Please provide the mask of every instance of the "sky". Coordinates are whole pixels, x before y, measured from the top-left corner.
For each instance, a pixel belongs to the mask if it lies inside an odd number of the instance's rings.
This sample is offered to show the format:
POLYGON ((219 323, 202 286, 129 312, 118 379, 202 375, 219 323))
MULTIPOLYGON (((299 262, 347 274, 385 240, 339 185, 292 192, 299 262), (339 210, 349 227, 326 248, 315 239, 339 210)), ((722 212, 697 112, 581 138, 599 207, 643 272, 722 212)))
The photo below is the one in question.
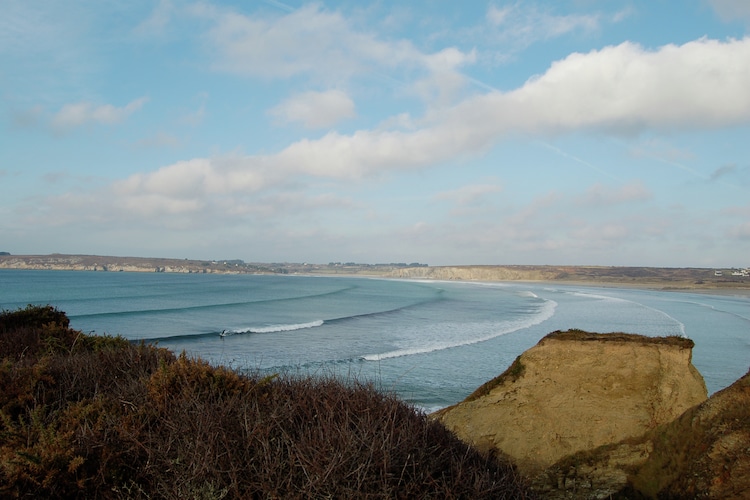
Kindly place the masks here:
POLYGON ((434 265, 506 264, 698 267, 750 267, 750 4, 748 0, 371 1, 359 2, 276 0, 217 1, 165 0, 0 0, 0 250, 16 254, 64 253, 202 259, 242 259, 248 262, 419 262, 434 265))

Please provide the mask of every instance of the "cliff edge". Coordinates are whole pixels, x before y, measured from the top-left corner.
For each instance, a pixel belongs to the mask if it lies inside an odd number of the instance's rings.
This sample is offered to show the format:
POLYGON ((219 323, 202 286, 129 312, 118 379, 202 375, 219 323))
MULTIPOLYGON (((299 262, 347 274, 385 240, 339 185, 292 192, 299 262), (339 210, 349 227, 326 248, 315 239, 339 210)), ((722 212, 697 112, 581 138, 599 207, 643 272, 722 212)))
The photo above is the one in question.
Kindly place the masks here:
POLYGON ((573 330, 551 333, 516 359, 506 372, 481 387, 461 403, 437 412, 433 415, 463 440, 485 451, 494 451, 512 457, 522 473, 532 477, 567 455, 640 436, 662 424, 672 421, 688 409, 707 400, 707 391, 703 378, 691 362, 693 341, 678 337, 648 337, 624 333, 598 334, 573 330))

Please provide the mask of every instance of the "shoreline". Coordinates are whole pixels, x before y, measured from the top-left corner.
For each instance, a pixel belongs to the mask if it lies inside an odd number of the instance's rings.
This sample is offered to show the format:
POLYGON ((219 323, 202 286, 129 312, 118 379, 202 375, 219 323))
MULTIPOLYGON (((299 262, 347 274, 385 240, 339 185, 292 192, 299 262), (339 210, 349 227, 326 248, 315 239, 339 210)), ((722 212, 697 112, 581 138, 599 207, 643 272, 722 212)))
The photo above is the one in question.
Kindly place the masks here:
POLYGON ((58 271, 173 273, 190 274, 231 274, 348 277, 459 282, 520 283, 609 288, 623 288, 673 292, 750 297, 750 276, 731 276, 732 269, 635 267, 595 266, 470 265, 464 266, 428 266, 410 267, 406 264, 368 264, 248 263, 238 260, 204 260, 52 254, 48 255, 0 255, 0 269, 58 271))

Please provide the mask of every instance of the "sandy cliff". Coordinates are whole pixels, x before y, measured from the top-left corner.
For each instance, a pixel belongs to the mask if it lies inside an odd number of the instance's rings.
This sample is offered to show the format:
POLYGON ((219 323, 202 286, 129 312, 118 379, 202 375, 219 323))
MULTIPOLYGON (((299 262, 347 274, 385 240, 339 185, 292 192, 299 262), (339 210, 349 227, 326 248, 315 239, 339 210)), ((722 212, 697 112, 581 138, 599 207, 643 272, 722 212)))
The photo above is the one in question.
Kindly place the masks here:
POLYGON ((708 400, 688 410, 675 420, 658 427, 637 438, 568 456, 555 464, 534 479, 534 488, 544 499, 573 499, 610 498, 610 494, 618 498, 693 498, 742 499, 750 498, 750 372, 729 387, 712 395, 708 400))
POLYGON ((415 279, 457 280, 478 281, 552 281, 561 277, 558 269, 548 269, 544 267, 518 266, 449 266, 447 267, 425 267, 401 269, 393 271, 393 277, 415 279))
POLYGON ((398 278, 448 280, 483 281, 550 281, 611 286, 632 286, 671 290, 689 290, 693 289, 714 290, 726 289, 746 294, 750 286, 750 278, 734 275, 729 271, 716 276, 715 269, 593 266, 517 265, 467 265, 460 266, 400 268, 392 271, 388 276, 398 278))
POLYGON ((513 458, 523 473, 532 476, 564 457, 576 452, 642 435, 648 431, 673 420, 686 410, 706 400, 707 392, 703 379, 691 362, 693 341, 681 338, 653 338, 627 334, 595 334, 578 331, 552 333, 521 355, 505 373, 479 389, 463 402, 440 411, 435 416, 464 440, 486 450, 496 450, 513 458))

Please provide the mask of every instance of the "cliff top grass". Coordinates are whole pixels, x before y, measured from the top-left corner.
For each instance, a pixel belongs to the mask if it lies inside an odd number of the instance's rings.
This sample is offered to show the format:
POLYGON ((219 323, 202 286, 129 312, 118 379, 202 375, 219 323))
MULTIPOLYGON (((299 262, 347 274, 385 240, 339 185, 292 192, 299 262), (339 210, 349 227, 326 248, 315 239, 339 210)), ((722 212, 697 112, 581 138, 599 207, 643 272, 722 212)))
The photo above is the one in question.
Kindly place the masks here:
POLYGON ((393 395, 376 390, 372 384, 326 378, 248 375, 144 344, 134 344, 122 338, 90 336, 70 328, 67 315, 51 307, 30 307, 0 314, 0 496, 6 498, 410 498, 532 498, 514 467, 506 461, 479 454, 444 428, 393 395))
MULTIPOLYGON (((555 331, 542 338, 537 345, 541 345, 547 341, 617 342, 631 342, 646 345, 668 345, 686 349, 693 349, 694 341, 690 339, 677 336, 655 337, 618 332, 610 333, 595 333, 577 329, 571 329, 564 331, 555 331)), ((464 402, 474 401, 487 395, 495 388, 507 382, 513 382, 523 375, 525 369, 520 355, 503 373, 483 384, 467 397, 464 402)), ((439 414, 448 410, 447 408, 435 413, 439 414)))
POLYGON ((644 344, 669 345, 687 349, 692 349, 694 346, 694 341, 688 338, 677 336, 658 336, 654 337, 637 334, 624 333, 620 332, 604 333, 594 333, 576 329, 572 329, 564 331, 555 331, 545 336, 540 342, 540 344, 547 340, 568 341, 581 341, 585 342, 589 341, 604 342, 630 342, 644 344))
MULTIPOLYGON (((475 391, 465 398, 463 402, 470 402, 481 398, 487 395, 495 388, 509 381, 513 382, 523 375, 525 368, 521 360, 521 356, 518 356, 514 361, 503 373, 479 386, 475 391)), ((451 407, 447 407, 435 413, 438 415, 448 411, 451 407)))

